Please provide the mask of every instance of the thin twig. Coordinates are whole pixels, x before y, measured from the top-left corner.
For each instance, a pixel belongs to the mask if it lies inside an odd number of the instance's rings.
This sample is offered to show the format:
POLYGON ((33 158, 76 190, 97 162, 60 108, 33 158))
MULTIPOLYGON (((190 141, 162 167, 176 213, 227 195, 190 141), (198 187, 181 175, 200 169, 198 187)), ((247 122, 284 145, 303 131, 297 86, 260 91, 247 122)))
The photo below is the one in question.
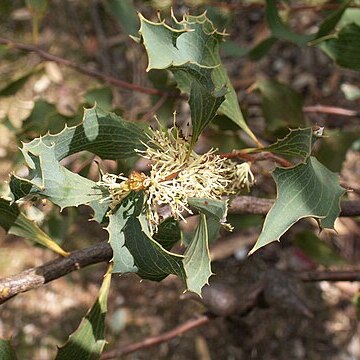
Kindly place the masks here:
POLYGON ((220 156, 225 158, 232 159, 236 158, 243 159, 250 162, 253 162, 265 160, 272 160, 276 162, 280 165, 284 167, 289 167, 293 166, 293 164, 287 160, 282 157, 269 152, 263 152, 256 154, 250 154, 242 151, 240 150, 236 150, 238 151, 233 151, 229 153, 222 153, 220 156))
POLYGON ((342 281, 348 281, 352 282, 356 281, 360 281, 360 270, 346 271, 317 271, 316 270, 312 271, 300 272, 295 275, 303 281, 308 282, 329 281, 333 282, 342 281))
POLYGON ((52 61, 57 63, 71 68, 81 73, 86 75, 100 80, 120 88, 152 95, 165 95, 173 97, 178 96, 178 94, 171 93, 157 89, 153 88, 146 87, 136 84, 131 83, 109 76, 105 74, 89 68, 83 66, 73 62, 67 59, 62 58, 49 53, 35 46, 16 42, 2 37, 0 37, 0 44, 6 45, 12 48, 23 51, 36 53, 41 58, 47 61, 52 61))
POLYGON ((129 344, 124 346, 119 349, 107 352, 102 355, 101 360, 108 360, 118 358, 127 354, 132 353, 136 351, 144 349, 166 342, 183 334, 193 329, 204 325, 211 321, 215 316, 205 314, 201 316, 194 319, 189 320, 182 324, 169 331, 164 333, 157 336, 148 337, 138 342, 129 344))
POLYGON ((351 110, 337 107, 323 105, 317 104, 319 105, 309 106, 304 106, 303 109, 304 112, 313 113, 311 112, 320 113, 332 114, 336 115, 349 116, 351 117, 359 115, 359 112, 355 110, 351 110))

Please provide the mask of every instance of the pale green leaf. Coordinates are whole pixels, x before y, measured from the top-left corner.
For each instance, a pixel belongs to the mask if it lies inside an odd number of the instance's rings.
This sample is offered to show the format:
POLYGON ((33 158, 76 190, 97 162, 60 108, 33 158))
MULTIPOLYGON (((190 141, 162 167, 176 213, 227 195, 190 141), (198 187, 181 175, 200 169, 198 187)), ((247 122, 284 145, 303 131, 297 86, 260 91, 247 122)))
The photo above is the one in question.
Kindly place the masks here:
POLYGON ((0 198, 0 226, 2 227, 10 234, 26 238, 44 246, 59 254, 63 256, 67 256, 69 254, 65 251, 47 234, 38 227, 35 222, 26 217, 23 213, 21 213, 16 204, 11 204, 6 200, 0 198))
POLYGON ((339 184, 338 177, 320 163, 313 157, 309 157, 306 162, 291 168, 276 168, 273 173, 273 177, 276 183, 278 195, 275 203, 267 215, 259 238, 250 253, 254 252, 258 249, 274 241, 279 240, 282 235, 295 223, 302 218, 311 217, 319 219, 319 225, 323 228, 333 228, 336 219, 340 212, 340 199, 345 191, 339 184))
POLYGON ((0 340, 0 359, 3 360, 17 360, 17 357, 13 348, 10 341, 9 340, 1 339, 0 340))
POLYGON ((67 360, 71 359, 92 360, 96 360, 100 359, 101 354, 106 343, 105 336, 105 318, 107 310, 107 304, 108 296, 111 280, 111 274, 109 271, 105 276, 97 300, 88 313, 82 320, 78 328, 69 338, 67 342, 63 347, 59 348, 58 353, 55 360, 67 360))
POLYGON ((28 179, 23 179, 13 175, 10 180, 10 186, 14 201, 29 194, 38 195, 48 198, 53 202, 61 207, 89 204, 100 200, 108 194, 107 190, 98 186, 92 181, 71 172, 58 162, 71 154, 86 150, 103 158, 112 159, 128 158, 136 154, 135 149, 144 149, 144 144, 148 139, 145 132, 139 125, 126 121, 114 114, 105 112, 96 106, 90 109, 85 110, 84 119, 82 123, 74 127, 66 128, 58 134, 48 134, 23 145, 22 152, 30 171, 28 179))
POLYGON ((208 231, 206 217, 203 213, 200 216, 200 221, 193 238, 184 255, 184 266, 187 276, 187 280, 188 290, 196 293, 201 297, 201 290, 208 282, 211 275, 213 275, 211 268, 211 262, 209 250, 208 235, 208 231))
POLYGON ((174 254, 166 250, 156 241, 152 237, 149 232, 148 227, 147 218, 142 214, 142 210, 144 198, 142 193, 136 193, 128 196, 114 213, 109 215, 109 225, 107 229, 109 233, 110 243, 113 249, 113 272, 125 273, 128 272, 136 272, 141 278, 159 281, 171 274, 178 275, 185 283, 186 277, 182 262, 183 258, 181 255, 174 254))
POLYGON ((221 225, 221 223, 224 219, 227 211, 227 205, 226 201, 216 200, 204 198, 188 198, 189 205, 197 210, 201 213, 206 215, 206 221, 208 233, 208 242, 211 244, 218 238, 221 225))
MULTIPOLYGON (((144 44, 149 59, 148 70, 155 69, 169 69, 174 73, 178 86, 182 92, 190 94, 194 81, 205 88, 212 96, 216 98, 217 91, 225 87, 228 91, 225 96, 225 100, 218 109, 218 114, 224 114, 237 124, 255 140, 257 140, 245 122, 239 106, 236 93, 221 62, 219 51, 219 44, 222 39, 223 35, 217 32, 210 20, 204 14, 196 17, 188 15, 180 22, 173 17, 172 22, 173 27, 167 26, 165 22, 157 23, 151 22, 140 15, 140 39, 144 44)), ((205 99, 208 94, 203 90, 200 95, 204 97, 203 104, 205 105, 210 101, 205 99)), ((212 99, 210 109, 218 105, 220 101, 212 99)), ((208 123, 212 119, 205 118, 204 123, 208 123)), ((207 110, 203 109, 204 115, 207 110)))

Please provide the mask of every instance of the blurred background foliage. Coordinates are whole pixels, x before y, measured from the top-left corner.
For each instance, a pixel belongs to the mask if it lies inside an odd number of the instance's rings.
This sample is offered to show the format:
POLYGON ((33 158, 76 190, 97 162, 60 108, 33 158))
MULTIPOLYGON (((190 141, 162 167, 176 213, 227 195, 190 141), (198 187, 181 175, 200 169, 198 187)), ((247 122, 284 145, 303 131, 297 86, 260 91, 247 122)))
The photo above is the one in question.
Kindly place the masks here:
MULTIPOLYGON (((359 105, 360 101, 360 2, 356 0, 350 2, 318 0, 286 1, 266 1, 154 0, 90 0, 1 0, 0 5, 0 37, 31 45, 93 71, 143 87, 159 89, 164 95, 153 95, 112 85, 63 65, 62 61, 45 61, 34 52, 17 50, 14 46, 0 44, 0 190, 6 195, 6 181, 11 170, 24 175, 23 160, 18 148, 22 143, 49 132, 55 133, 81 122, 84 108, 99 104, 103 109, 113 111, 128 120, 153 123, 155 114, 163 124, 171 124, 173 111, 177 111, 179 124, 189 121, 189 106, 176 90, 172 74, 154 70, 146 74, 147 59, 143 48, 134 43, 128 35, 137 35, 139 24, 137 10, 150 19, 169 18, 171 11, 180 19, 183 13, 201 14, 204 10, 219 30, 226 30, 228 36, 221 49, 222 58, 237 94, 242 111, 249 126, 264 144, 270 144, 287 133, 288 129, 309 126, 324 126, 326 138, 316 145, 315 154, 321 162, 340 175, 342 185, 354 191, 348 193, 348 199, 359 199, 360 139, 359 105)), ((350 359, 353 336, 358 330, 354 305, 359 303, 358 287, 331 287, 324 296, 312 288, 311 302, 321 301, 323 307, 312 322, 308 320, 300 329, 285 331, 286 317, 276 310, 261 336, 239 338, 234 335, 229 324, 218 324, 202 333, 166 345, 158 350, 140 352, 139 358, 205 359, 206 348, 217 358, 245 359, 250 350, 253 359, 294 358, 295 350, 300 354, 297 358, 329 358, 334 344, 345 344, 341 359, 350 359), (323 344, 320 350, 317 338, 308 339, 313 326, 323 344), (280 329, 275 342, 270 329, 280 329), (344 309, 335 307, 337 301, 343 301, 344 309), (270 347, 268 355, 260 352, 270 347), (324 311, 332 305, 332 311, 324 311), (180 355, 171 355, 176 350, 180 355)), ((85 311, 93 302, 104 271, 103 265, 74 274, 32 294, 26 294, 3 306, 0 327, 0 337, 12 337, 20 358, 48 359, 54 354, 54 345, 63 342, 76 327, 85 311)), ((122 343, 169 328, 199 310, 199 304, 178 304, 180 284, 170 277, 161 284, 138 284, 131 275, 114 280, 114 290, 110 297, 108 324, 110 343, 116 344, 120 333, 122 343)), ((287 269, 298 270, 355 264, 360 260, 359 227, 358 219, 339 219, 336 233, 314 234, 315 225, 310 222, 300 222, 285 238, 279 254, 272 244, 261 256, 287 269)), ((86 207, 62 211, 50 204, 27 204, 22 204, 22 211, 68 252, 107 238, 105 232, 93 222, 87 222, 91 215, 86 207)), ((52 255, 39 246, 30 247, 28 243, 13 236, 0 237, 0 274, 5 276, 51 259, 52 255)), ((217 146, 222 153, 252 145, 251 140, 224 116, 218 116, 200 137, 197 150, 201 152, 217 146)), ((73 171, 97 181, 99 172, 95 157, 84 152, 67 158, 65 165, 73 171)), ((251 195, 274 198, 275 188, 268 171, 273 168, 269 162, 253 165, 258 182, 251 195)), ((231 215, 229 219, 239 237, 258 233, 263 220, 262 216, 244 216, 231 215)), ((141 170, 145 166, 135 158, 124 161, 101 161, 100 168, 106 172, 127 174, 134 168, 141 170)), ((219 269, 244 261, 249 246, 239 241, 231 254, 217 260, 219 269)), ((255 327, 265 313, 261 312, 237 326, 255 327)))

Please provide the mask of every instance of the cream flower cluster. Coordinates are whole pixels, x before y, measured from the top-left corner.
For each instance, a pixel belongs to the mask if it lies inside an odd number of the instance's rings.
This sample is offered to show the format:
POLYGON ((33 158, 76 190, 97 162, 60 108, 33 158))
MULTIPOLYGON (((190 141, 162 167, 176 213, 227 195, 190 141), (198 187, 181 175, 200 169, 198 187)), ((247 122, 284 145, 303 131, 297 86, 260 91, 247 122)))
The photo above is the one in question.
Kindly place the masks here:
POLYGON ((150 130, 148 143, 143 145, 147 148, 137 152, 143 157, 150 161, 151 167, 149 175, 133 171, 128 178, 121 175, 105 174, 99 184, 108 187, 112 201, 111 207, 114 208, 118 204, 132 191, 144 190, 147 196, 147 214, 152 230, 156 230, 161 221, 160 208, 166 205, 170 207, 172 216, 184 220, 183 213, 192 213, 188 203, 188 198, 195 197, 219 200, 224 196, 238 193, 244 188, 248 190, 254 184, 254 177, 248 163, 239 164, 229 159, 225 159, 215 153, 214 149, 200 155, 191 150, 188 142, 175 126, 167 131, 155 130, 150 130))

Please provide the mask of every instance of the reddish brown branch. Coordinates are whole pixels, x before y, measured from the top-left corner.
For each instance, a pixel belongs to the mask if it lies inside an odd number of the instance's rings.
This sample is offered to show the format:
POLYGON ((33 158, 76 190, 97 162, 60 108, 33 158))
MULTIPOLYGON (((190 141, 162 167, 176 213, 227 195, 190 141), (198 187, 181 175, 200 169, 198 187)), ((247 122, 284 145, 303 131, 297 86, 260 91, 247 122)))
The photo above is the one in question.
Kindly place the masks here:
POLYGON ((146 87, 136 84, 131 83, 118 79, 112 77, 105 74, 89 68, 83 66, 75 63, 67 59, 62 58, 49 53, 35 46, 27 44, 20 43, 1 37, 0 38, 0 44, 6 45, 10 48, 28 52, 34 52, 41 58, 48 61, 52 61, 57 63, 71 68, 81 73, 105 82, 120 88, 152 95, 159 95, 176 96, 178 95, 164 91, 158 89, 146 87))
POLYGON ((320 105, 309 106, 305 106, 303 107, 303 111, 309 113, 314 112, 332 114, 336 115, 349 116, 356 116, 360 113, 356 111, 337 107, 322 105, 318 104, 320 105))
POLYGON ((136 351, 144 349, 166 342, 183 334, 193 329, 204 325, 208 323, 214 317, 210 315, 203 315, 197 318, 192 319, 180 325, 169 331, 164 333, 157 336, 148 337, 138 342, 129 344, 124 346, 119 349, 107 352, 102 355, 101 360, 106 360, 118 358, 127 354, 132 353, 136 351))
POLYGON ((360 281, 360 270, 356 271, 327 271, 314 271, 300 272, 296 274, 298 278, 304 281, 308 282, 329 281, 333 282, 340 281, 360 281))
POLYGON ((0 305, 17 294, 37 288, 53 280, 57 279, 74 271, 90 265, 110 260, 112 255, 112 249, 108 243, 101 243, 88 248, 72 252, 68 257, 59 258, 44 264, 38 267, 32 268, 10 277, 2 279, 0 279, 0 305))
MULTIPOLYGON (((0 279, 0 304, 5 302, 17 294, 37 288, 49 282, 71 273, 71 272, 90 265, 102 262, 108 262, 112 256, 112 249, 108 243, 100 243, 89 248, 75 251, 65 258, 59 258, 44 264, 38 267, 32 268, 7 278, 0 279)), ((248 196, 240 196, 233 200, 229 209, 229 213, 234 214, 253 214, 266 215, 275 201, 274 200, 257 198, 248 196)), ((345 201, 341 203, 341 212, 340 216, 360 216, 360 201, 345 201)))
POLYGON ((251 162, 253 162, 265 160, 272 160, 284 167, 289 167, 293 166, 293 164, 287 160, 282 157, 269 152, 263 152, 254 154, 250 154, 242 151, 240 150, 236 150, 238 151, 233 151, 229 153, 225 153, 221 154, 221 157, 232 159, 238 158, 241 159, 251 162))

